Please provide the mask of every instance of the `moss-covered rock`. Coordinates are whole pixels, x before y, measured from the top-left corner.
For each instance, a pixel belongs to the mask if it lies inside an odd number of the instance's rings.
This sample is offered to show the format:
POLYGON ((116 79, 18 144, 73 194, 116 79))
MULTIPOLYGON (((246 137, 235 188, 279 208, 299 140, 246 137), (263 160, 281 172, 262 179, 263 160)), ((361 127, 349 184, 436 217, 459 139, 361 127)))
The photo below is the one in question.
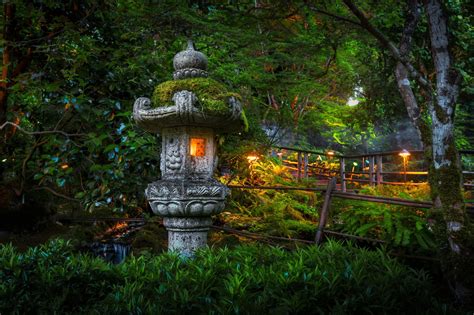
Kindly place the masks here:
MULTIPOLYGON (((241 102, 241 97, 239 94, 231 92, 222 84, 210 78, 190 78, 192 79, 174 80, 164 82, 156 86, 152 98, 152 106, 156 107, 171 106, 175 105, 172 98, 175 93, 179 91, 186 90, 194 92, 198 98, 199 104, 203 111, 204 112, 216 114, 225 114, 229 113, 229 100, 232 96, 241 102)), ((246 131, 248 128, 248 121, 243 110, 241 119, 246 131)))

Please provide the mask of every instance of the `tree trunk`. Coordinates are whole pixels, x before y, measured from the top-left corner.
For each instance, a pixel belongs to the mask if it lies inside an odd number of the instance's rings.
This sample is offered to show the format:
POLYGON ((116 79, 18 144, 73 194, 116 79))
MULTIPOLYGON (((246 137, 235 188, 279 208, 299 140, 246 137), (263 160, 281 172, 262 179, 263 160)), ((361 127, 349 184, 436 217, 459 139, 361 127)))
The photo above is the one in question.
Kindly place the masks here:
POLYGON ((454 137, 454 118, 456 101, 458 94, 460 80, 461 76, 453 67, 448 44, 447 18, 443 11, 442 5, 439 0, 425 0, 424 4, 427 16, 430 36, 432 57, 436 71, 436 96, 433 103, 433 108, 431 112, 432 126, 433 163, 431 179, 432 196, 435 207, 443 216, 451 254, 447 260, 447 266, 451 271, 448 279, 459 302, 468 303, 471 293, 465 284, 466 280, 463 275, 471 262, 465 261, 472 255, 466 229, 466 214, 462 191, 462 171, 454 137))
POLYGON ((3 39, 6 43, 3 52, 2 60, 3 60, 1 81, 0 82, 0 125, 6 121, 7 107, 8 95, 9 73, 11 61, 11 42, 10 42, 12 38, 14 25, 13 25, 15 13, 15 5, 6 1, 4 3, 4 20, 3 39))
POLYGON ((413 10, 418 5, 416 0, 409 0, 410 9, 399 49, 378 30, 372 26, 362 11, 350 0, 342 0, 346 5, 360 21, 362 26, 390 51, 397 64, 395 71, 399 90, 406 105, 408 113, 418 130, 425 146, 425 151, 431 149, 426 156, 430 164, 429 180, 434 204, 434 212, 441 214, 441 221, 445 223, 443 228, 449 245, 449 253, 448 258, 444 260, 449 281, 458 301, 465 304, 470 302, 471 291, 468 284, 474 282, 473 277, 468 271, 472 266, 472 256, 474 249, 469 230, 466 226, 466 214, 462 192, 462 172, 454 137, 454 119, 455 107, 461 75, 453 68, 453 64, 449 51, 449 40, 447 26, 447 19, 440 0, 423 0, 428 22, 433 62, 436 73, 436 82, 434 90, 431 82, 413 67, 408 58, 411 41, 411 35, 415 29, 417 12, 413 10), (417 100, 410 84, 409 77, 415 79, 426 94, 426 102, 432 125, 423 122, 417 100))

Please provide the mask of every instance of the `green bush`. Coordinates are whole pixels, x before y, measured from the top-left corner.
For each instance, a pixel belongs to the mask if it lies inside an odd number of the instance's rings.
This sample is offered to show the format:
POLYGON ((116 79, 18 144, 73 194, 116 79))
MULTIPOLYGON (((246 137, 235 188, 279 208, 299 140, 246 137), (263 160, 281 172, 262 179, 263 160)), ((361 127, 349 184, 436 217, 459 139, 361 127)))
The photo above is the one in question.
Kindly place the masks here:
MULTIPOLYGON (((414 250, 433 251, 436 246, 435 236, 431 230, 428 218, 428 209, 414 208, 406 206, 390 205, 370 202, 347 200, 343 200, 335 198, 332 203, 331 210, 334 224, 331 228, 347 233, 355 235, 372 237, 385 240, 392 245, 399 246, 414 250)), ((377 187, 366 187, 360 191, 360 194, 394 197, 412 200, 427 200, 429 196, 428 186, 416 187, 395 187, 386 185, 382 185, 377 187)))
POLYGON ((358 248, 353 245, 329 242, 320 247, 309 247, 291 252, 268 246, 242 246, 235 249, 208 249, 198 252, 194 259, 186 260, 173 254, 153 255, 130 257, 121 265, 111 265, 97 258, 75 253, 71 245, 62 241, 54 241, 46 245, 19 254, 11 245, 1 245, 0 250, 0 314, 42 313, 147 314, 175 313, 242 314, 264 313, 279 314, 325 314, 398 313, 402 314, 441 313, 451 311, 435 299, 436 293, 426 272, 413 270, 388 257, 384 250, 370 251, 358 248))
MULTIPOLYGON (((228 204, 227 210, 240 214, 241 220, 230 221, 225 218, 222 218, 228 226, 239 229, 243 227, 251 231, 277 236, 292 237, 312 239, 316 230, 318 215, 316 204, 318 199, 314 192, 291 190, 286 191, 274 190, 240 190, 234 189, 228 204), (252 217, 252 220, 247 220, 247 217, 252 217)), ((314 186, 314 183, 299 183, 295 180, 286 166, 278 159, 267 158, 263 156, 248 166, 247 174, 242 177, 235 176, 230 183, 236 185, 287 186, 303 185, 314 186)))

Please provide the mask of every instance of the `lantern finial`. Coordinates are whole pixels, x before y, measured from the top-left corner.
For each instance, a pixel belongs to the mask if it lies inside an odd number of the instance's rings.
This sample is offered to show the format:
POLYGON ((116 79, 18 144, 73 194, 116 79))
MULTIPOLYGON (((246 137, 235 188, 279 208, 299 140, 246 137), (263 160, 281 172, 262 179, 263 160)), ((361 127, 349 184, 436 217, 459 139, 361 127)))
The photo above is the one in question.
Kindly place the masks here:
POLYGON ((173 65, 175 70, 172 77, 176 80, 199 77, 208 77, 207 68, 207 57, 202 53, 196 50, 196 48, 192 40, 190 38, 187 42, 187 49, 176 54, 173 60, 173 65))

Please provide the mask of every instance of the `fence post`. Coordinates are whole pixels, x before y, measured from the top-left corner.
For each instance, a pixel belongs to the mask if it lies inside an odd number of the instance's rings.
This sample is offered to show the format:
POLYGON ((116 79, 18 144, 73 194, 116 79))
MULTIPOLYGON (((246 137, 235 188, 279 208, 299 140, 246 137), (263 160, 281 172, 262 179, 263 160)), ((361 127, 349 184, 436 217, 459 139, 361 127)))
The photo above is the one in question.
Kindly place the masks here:
POLYGON ((308 153, 304 153, 304 176, 307 180, 308 176, 308 153))
POLYGON ((346 186, 345 169, 345 159, 344 157, 340 157, 340 170, 341 186, 341 190, 344 192, 346 192, 346 186))
POLYGON ((379 155, 377 155, 376 158, 377 167, 376 168, 376 181, 377 185, 381 185, 382 181, 383 181, 382 172, 382 162, 383 156, 379 155))
POLYGON ((297 176, 298 182, 301 178, 302 166, 302 157, 301 152, 298 152, 297 155, 297 176))
POLYGON ((373 155, 369 157, 369 185, 372 186, 373 186, 375 181, 374 180, 374 157, 373 155))
POLYGON ((324 202, 322 208, 320 217, 319 224, 316 234, 315 240, 316 244, 320 244, 322 239, 323 233, 324 228, 325 228, 328 215, 330 207, 332 190, 333 191, 335 189, 337 180, 335 176, 329 180, 326 191, 325 196, 324 202))

